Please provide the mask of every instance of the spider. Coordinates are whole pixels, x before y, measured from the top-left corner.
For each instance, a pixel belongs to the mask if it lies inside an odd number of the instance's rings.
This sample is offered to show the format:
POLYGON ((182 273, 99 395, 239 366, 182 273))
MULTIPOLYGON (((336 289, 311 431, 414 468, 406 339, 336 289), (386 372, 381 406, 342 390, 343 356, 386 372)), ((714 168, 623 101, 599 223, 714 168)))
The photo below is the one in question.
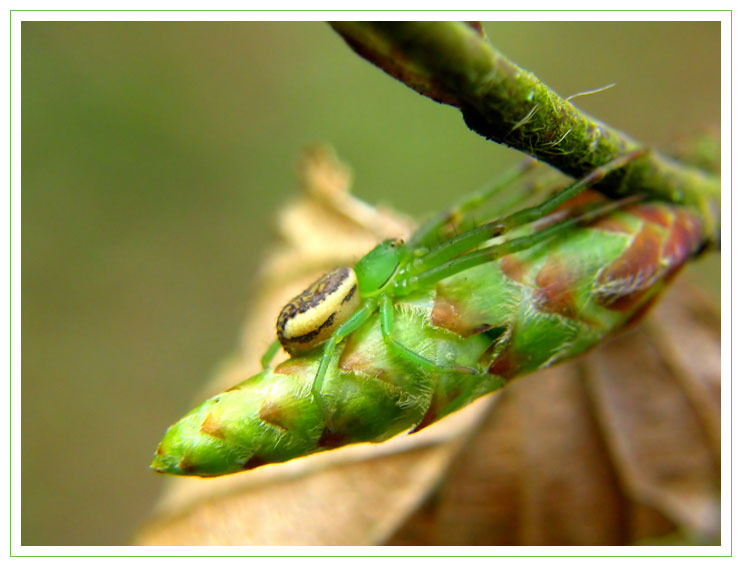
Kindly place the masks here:
POLYGON ((341 342, 378 312, 384 342, 397 356, 432 372, 452 372, 483 376, 488 370, 464 366, 446 366, 419 354, 396 339, 394 335, 395 300, 429 288, 441 280, 476 266, 531 247, 558 235, 570 227, 593 219, 625 203, 618 201, 592 208, 581 214, 554 222, 528 235, 488 242, 514 229, 541 219, 610 173, 627 165, 644 152, 632 152, 596 169, 539 204, 483 224, 441 242, 446 228, 477 208, 536 164, 532 159, 517 166, 491 187, 472 194, 426 223, 405 242, 399 239, 384 240, 364 256, 352 267, 340 267, 327 272, 284 306, 276 320, 277 337, 261 359, 263 368, 267 368, 281 345, 292 357, 322 347, 322 356, 310 391, 327 418, 329 413, 322 394, 323 381, 336 348, 341 342))

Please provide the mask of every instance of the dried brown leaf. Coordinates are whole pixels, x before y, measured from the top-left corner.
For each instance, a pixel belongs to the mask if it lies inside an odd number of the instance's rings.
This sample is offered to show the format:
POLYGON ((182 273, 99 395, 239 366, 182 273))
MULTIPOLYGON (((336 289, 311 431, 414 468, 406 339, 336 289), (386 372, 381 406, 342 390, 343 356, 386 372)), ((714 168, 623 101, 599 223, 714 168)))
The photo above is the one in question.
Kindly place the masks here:
MULTIPOLYGON (((146 545, 591 545, 629 544, 679 531, 686 535, 684 542, 714 543, 719 534, 720 384, 718 312, 685 285, 675 285, 644 323, 574 362, 528 376, 414 436, 400 436, 381 445, 356 445, 236 475, 212 479, 171 478, 150 520, 135 542, 146 545)), ((274 319, 284 302, 326 269, 352 263, 382 238, 408 233, 413 223, 396 213, 374 209, 349 195, 350 174, 327 149, 314 149, 302 165, 304 194, 281 213, 278 220, 281 243, 271 252, 259 277, 256 301, 244 329, 241 353, 225 363, 200 397, 222 390, 254 374, 264 349, 273 339, 274 319)))
POLYGON ((396 545, 607 545, 630 544, 680 531, 683 543, 718 543, 720 526, 719 453, 719 319, 698 294, 678 281, 644 323, 573 362, 527 376, 508 387, 477 432, 453 462, 443 485, 389 542, 396 545))
MULTIPOLYGON (((439 480, 465 435, 485 412, 491 400, 484 400, 415 436, 402 436, 381 445, 358 445, 266 467, 248 473, 212 479, 170 478, 150 521, 137 537, 136 544, 148 545, 366 545, 382 543, 397 529, 400 522, 412 513, 439 480)), ((348 194, 349 174, 328 149, 314 147, 302 161, 303 194, 280 213, 278 223, 281 242, 273 249, 258 277, 257 299, 244 327, 242 352, 225 362, 198 398, 206 397, 245 379, 259 370, 258 360, 274 337, 275 317, 284 303, 324 271, 337 265, 351 264, 383 238, 409 234, 413 223, 399 214, 370 207, 348 194)))

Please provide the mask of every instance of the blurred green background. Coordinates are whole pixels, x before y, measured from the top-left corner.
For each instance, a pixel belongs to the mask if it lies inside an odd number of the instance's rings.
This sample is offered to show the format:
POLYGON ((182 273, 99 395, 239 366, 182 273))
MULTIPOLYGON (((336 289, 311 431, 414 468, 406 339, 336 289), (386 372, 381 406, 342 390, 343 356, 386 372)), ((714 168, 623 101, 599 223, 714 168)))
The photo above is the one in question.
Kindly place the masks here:
MULTIPOLYGON (((476 188, 519 156, 468 131, 457 111, 423 98, 357 57, 325 23, 173 22, 23 22, 22 27, 22 539, 24 545, 126 544, 155 501, 163 479, 148 470, 151 455, 166 427, 191 407, 196 391, 220 360, 235 347, 241 322, 248 309, 251 279, 272 236, 273 212, 296 191, 294 163, 305 144, 315 141, 329 141, 356 171, 355 194, 373 203, 385 202, 414 215, 435 211, 461 191, 476 188)), ((716 22, 486 23, 490 40, 514 61, 531 70, 564 96, 616 82, 614 89, 576 100, 577 105, 638 139, 666 149, 720 120, 720 24, 716 22)))

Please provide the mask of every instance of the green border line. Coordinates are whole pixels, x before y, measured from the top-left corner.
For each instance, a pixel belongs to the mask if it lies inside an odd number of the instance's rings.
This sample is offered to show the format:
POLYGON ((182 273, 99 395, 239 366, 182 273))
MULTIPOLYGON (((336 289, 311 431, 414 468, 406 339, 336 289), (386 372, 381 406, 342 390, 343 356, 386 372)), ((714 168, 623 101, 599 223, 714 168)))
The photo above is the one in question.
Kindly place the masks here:
MULTIPOLYGON (((385 554, 361 555, 184 555, 14 555, 12 551, 13 546, 12 533, 12 464, 9 468, 10 491, 9 506, 9 557, 25 557, 42 558, 53 557, 96 558, 121 557, 172 558, 189 557, 206 558, 219 557, 232 558, 243 557, 272 558, 315 557, 328 558, 337 557, 346 558, 369 557, 414 557, 427 558, 436 557, 507 558, 512 557, 535 558, 553 557, 598 558, 611 557, 646 558, 711 557, 733 557, 733 506, 730 505, 729 540, 729 555, 723 555, 389 555, 385 554)), ((246 10, 180 10, 168 9, 164 10, 144 9, 140 10, 126 9, 122 10, 104 9, 83 10, 79 9, 55 10, 11 10, 9 12, 9 105, 10 109, 9 132, 9 206, 9 263, 12 268, 12 24, 13 12, 199 12, 290 12, 294 13, 315 12, 336 12, 341 13, 360 12, 448 12, 453 10, 246 10)), ((668 9, 658 10, 591 10, 561 9, 559 10, 454 10, 458 12, 590 12, 682 12, 728 13, 730 18, 730 112, 729 119, 731 127, 732 119, 732 110, 731 97, 733 90, 732 10, 698 10, 688 9, 672 10, 668 9)), ((732 250, 733 221, 732 216, 732 191, 729 191, 729 213, 730 285, 729 312, 733 313, 731 291, 733 289, 732 250)), ((732 439, 733 400, 732 393, 732 381, 730 380, 729 392, 730 426, 730 484, 729 499, 732 504, 732 474, 733 470, 732 439)), ((12 372, 12 269, 9 272, 10 289, 9 332, 9 366, 12 372)), ((9 382, 10 450, 8 463, 12 463, 12 378, 9 382)), ((729 186, 732 187, 732 174, 733 162, 729 159, 729 186)), ((729 155, 732 156, 733 140, 733 133, 730 129, 730 140, 729 155)), ((732 349, 730 348, 730 377, 732 374, 732 349)), ((730 320, 730 347, 732 338, 732 326, 730 320)))
POLYGON ((12 11, 11 9, 9 16, 9 112, 9 285, 9 297, 10 301, 9 310, 9 407, 9 429, 10 433, 9 446, 9 482, 10 486, 9 505, 9 532, 10 556, 13 557, 12 550, 13 541, 12 538, 12 11))
MULTIPOLYGON (((729 228, 730 234, 729 239, 730 283, 729 298, 730 306, 729 313, 733 314, 732 303, 733 278, 732 259, 733 226, 732 217, 733 206, 732 208, 733 191, 731 189, 733 187, 732 178, 733 161, 731 157, 733 154, 733 132, 730 127, 733 123, 732 117, 733 107, 732 103, 733 97, 733 51, 732 44, 733 40, 732 17, 732 10, 729 10, 730 23, 730 103, 729 112, 730 136, 729 141, 730 145, 729 150, 729 185, 730 189, 729 193, 729 228)), ((729 534, 730 538, 730 558, 733 554, 733 499, 732 495, 733 463, 733 445, 732 441, 733 433, 733 410, 732 382, 731 378, 733 375, 732 368, 733 364, 732 331, 732 323, 730 318, 730 334, 729 339, 730 349, 729 353, 730 357, 730 365, 729 374, 730 378, 729 387, 729 398, 730 440, 729 445, 730 471, 729 490, 730 512, 729 534)))

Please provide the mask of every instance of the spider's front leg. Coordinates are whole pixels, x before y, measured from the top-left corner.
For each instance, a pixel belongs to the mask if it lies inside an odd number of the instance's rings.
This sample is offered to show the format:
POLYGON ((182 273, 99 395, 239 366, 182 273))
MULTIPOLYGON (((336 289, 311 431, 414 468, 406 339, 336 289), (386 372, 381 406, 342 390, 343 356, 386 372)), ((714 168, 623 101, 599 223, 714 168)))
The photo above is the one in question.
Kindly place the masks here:
MULTIPOLYGON (((444 242, 413 259, 404 271, 405 277, 397 287, 399 292, 406 293, 404 284, 413 280, 416 275, 435 269, 457 256, 475 249, 486 241, 543 218, 574 197, 589 188, 610 173, 629 164, 643 154, 642 150, 620 157, 605 165, 594 170, 584 177, 572 183, 538 205, 522 209, 516 212, 489 222, 462 233, 444 242)), ((473 199, 465 202, 474 203, 473 199)))
POLYGON ((466 196, 450 208, 437 215, 422 225, 411 237, 408 242, 410 249, 426 248, 440 241, 446 226, 450 225, 459 226, 467 214, 479 208, 523 176, 537 165, 537 161, 529 158, 517 165, 486 187, 466 196))
POLYGON ((281 347, 281 343, 279 339, 275 339, 269 346, 266 351, 263 355, 260 360, 261 364, 261 368, 264 370, 270 367, 271 362, 275 357, 281 347))

